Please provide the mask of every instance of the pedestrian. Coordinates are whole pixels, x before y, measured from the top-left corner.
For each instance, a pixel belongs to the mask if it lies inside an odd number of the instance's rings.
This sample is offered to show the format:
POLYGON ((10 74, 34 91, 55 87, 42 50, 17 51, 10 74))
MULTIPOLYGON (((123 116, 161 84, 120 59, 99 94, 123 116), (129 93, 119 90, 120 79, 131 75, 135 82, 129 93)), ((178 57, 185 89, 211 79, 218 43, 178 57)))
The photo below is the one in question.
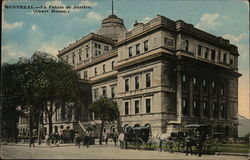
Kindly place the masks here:
POLYGON ((200 157, 202 156, 202 152, 205 140, 206 140, 206 136, 203 134, 199 134, 197 140, 198 154, 199 158, 200 157))
POLYGON ((186 146, 186 157, 188 154, 190 150, 191 156, 193 154, 192 149, 192 145, 193 141, 192 143, 192 137, 189 135, 188 135, 185 140, 186 146))
POLYGON ((80 148, 81 138, 79 134, 78 133, 76 139, 76 143, 78 147, 79 148, 80 148))
POLYGON ((50 146, 50 139, 49 134, 46 134, 45 139, 46 145, 49 146, 50 146))
POLYGON ((107 133, 104 137, 106 145, 107 143, 108 145, 108 137, 107 133))
POLYGON ((89 148, 89 146, 90 138, 88 134, 87 134, 84 139, 85 139, 86 147, 89 148))
POLYGON ((163 140, 159 138, 159 151, 162 152, 162 146, 163 140))
POLYGON ((30 149, 32 144, 35 149, 35 137, 33 135, 30 140, 30 147, 29 145, 30 149))
POLYGON ((124 134, 125 133, 121 132, 118 137, 118 138, 120 145, 120 149, 124 149, 124 134))
POLYGON ((117 138, 116 134, 113 134, 113 137, 112 137, 115 144, 115 147, 117 142, 117 138))
POLYGON ((169 141, 168 142, 170 153, 173 153, 173 148, 174 144, 173 139, 172 137, 169 137, 169 141))

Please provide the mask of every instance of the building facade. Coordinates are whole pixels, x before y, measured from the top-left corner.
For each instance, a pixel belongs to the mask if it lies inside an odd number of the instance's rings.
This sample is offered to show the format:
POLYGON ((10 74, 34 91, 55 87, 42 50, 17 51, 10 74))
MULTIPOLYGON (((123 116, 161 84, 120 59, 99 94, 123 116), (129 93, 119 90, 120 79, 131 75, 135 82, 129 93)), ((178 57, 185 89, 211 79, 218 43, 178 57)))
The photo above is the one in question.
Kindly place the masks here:
MULTIPOLYGON (((214 132, 222 132, 231 137, 237 136, 238 90, 238 57, 239 55, 237 47, 221 37, 217 37, 196 28, 192 25, 181 20, 175 21, 169 19, 163 16, 158 15, 147 23, 141 23, 135 22, 133 30, 127 31, 124 25, 123 20, 112 14, 107 18, 102 21, 102 25, 99 31, 87 35, 59 51, 58 55, 59 59, 66 61, 77 71, 80 77, 90 88, 91 102, 93 102, 101 96, 105 96, 116 100, 119 106, 122 126, 124 129, 129 126, 149 126, 153 135, 160 133, 170 133, 177 130, 181 130, 186 124, 207 124, 212 126, 214 132)), ((83 123, 85 126, 93 121, 98 124, 98 118, 89 112, 83 123)), ((105 130, 116 131, 116 125, 112 124, 106 124, 105 130)), ((84 106, 87 108, 88 104, 84 106)))

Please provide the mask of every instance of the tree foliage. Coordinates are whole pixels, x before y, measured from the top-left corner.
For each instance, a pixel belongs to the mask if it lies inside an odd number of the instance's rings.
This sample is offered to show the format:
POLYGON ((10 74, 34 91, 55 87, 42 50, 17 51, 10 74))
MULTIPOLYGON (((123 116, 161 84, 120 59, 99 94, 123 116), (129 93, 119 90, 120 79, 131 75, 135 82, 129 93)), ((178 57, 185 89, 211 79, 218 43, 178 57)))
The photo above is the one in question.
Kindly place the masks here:
POLYGON ((115 121, 119 119, 119 111, 117 103, 114 101, 105 97, 101 97, 100 99, 96 101, 92 104, 90 106, 90 111, 92 111, 95 115, 95 117, 99 117, 102 122, 101 124, 100 139, 99 143, 102 144, 102 132, 104 127, 104 123, 107 121, 110 122, 115 121))
POLYGON ((42 58, 38 57, 34 59, 30 59, 20 60, 14 64, 6 64, 2 67, 3 69, 3 91, 4 107, 7 108, 21 106, 21 109, 27 109, 30 114, 29 118, 30 126, 30 136, 32 136, 32 132, 31 132, 33 125, 32 115, 34 115, 39 112, 44 112, 48 115, 49 121, 49 132, 52 133, 52 116, 61 105, 67 103, 73 103, 77 106, 80 98, 79 95, 80 92, 78 82, 78 77, 75 71, 72 70, 71 66, 63 62, 54 59, 42 58))

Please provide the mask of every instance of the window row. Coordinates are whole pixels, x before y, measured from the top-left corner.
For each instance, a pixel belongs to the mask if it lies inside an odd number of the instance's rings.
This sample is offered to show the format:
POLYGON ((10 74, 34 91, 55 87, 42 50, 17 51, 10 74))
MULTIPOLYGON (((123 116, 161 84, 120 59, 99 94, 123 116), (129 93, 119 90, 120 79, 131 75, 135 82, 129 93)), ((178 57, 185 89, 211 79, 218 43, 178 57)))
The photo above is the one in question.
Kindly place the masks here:
MULTIPOLYGON (((94 44, 95 48, 100 49, 101 49, 101 44, 95 43, 94 44)), ((104 50, 107 51, 109 50, 109 46, 105 45, 104 46, 104 50)))
MULTIPOLYGON (((201 46, 203 45, 198 45, 197 48, 197 53, 199 57, 200 57, 214 61, 216 61, 217 57, 217 51, 216 51, 213 49, 211 49, 207 47, 201 46)), ((230 56, 226 53, 218 52, 219 54, 218 53, 218 58, 219 62, 227 63, 227 64, 234 65, 234 59, 232 58, 230 58, 230 60, 228 56, 230 56), (229 60, 229 63, 227 60, 228 58, 229 60)), ((184 49, 186 52, 190 52, 189 46, 190 46, 189 40, 185 40, 184 43, 184 49)))
MULTIPOLYGON (((193 77, 192 80, 194 90, 198 89, 201 84, 203 87, 203 89, 208 90, 209 85, 212 89, 213 94, 216 94, 218 90, 219 91, 219 95, 223 96, 224 94, 225 96, 225 87, 224 83, 220 82, 222 83, 216 83, 215 81, 211 81, 207 82, 209 81, 205 79, 200 79, 196 77, 193 77)), ((187 77, 186 75, 182 75, 182 82, 185 90, 186 87, 187 89, 188 84, 187 77)))
MULTIPOLYGON (((143 87, 140 82, 141 82, 140 77, 138 74, 137 76, 133 76, 135 77, 128 79, 130 78, 125 78, 124 81, 124 86, 125 92, 126 92, 132 89, 132 87, 130 85, 130 80, 133 80, 134 82, 134 87, 133 87, 135 90, 143 88, 143 87)), ((151 73, 146 73, 145 76, 145 87, 148 88, 152 86, 152 78, 151 73)))
MULTIPOLYGON (((99 95, 99 89, 94 89, 93 92, 93 98, 94 100, 98 99, 98 97, 102 96, 103 97, 107 97, 107 87, 101 87, 101 95, 99 95)), ((110 87, 110 96, 111 98, 115 98, 115 86, 113 85, 111 86, 110 87)))
POLYGON ((191 110, 186 99, 183 99, 182 102, 182 114, 186 116, 194 115, 196 117, 211 117, 218 118, 220 117, 225 119, 226 117, 226 105, 224 103, 220 104, 220 108, 218 108, 218 103, 212 103, 212 106, 209 106, 209 105, 208 101, 202 101, 194 100, 193 103, 192 110, 192 114, 191 111, 191 110), (211 113, 210 110, 210 109, 211 109, 211 113))
MULTIPOLYGON (((136 47, 132 47, 132 46, 128 48, 128 57, 133 57, 131 56, 137 55, 141 53, 141 44, 139 43, 134 46, 136 47), (134 52, 134 48, 135 50, 135 55, 134 52)), ((148 40, 147 40, 143 42, 143 51, 145 52, 149 50, 148 45, 148 40)))
MULTIPOLYGON (((142 113, 142 106, 140 102, 142 101, 138 100, 134 100, 134 106, 132 106, 130 107, 130 103, 128 102, 130 101, 125 101, 124 104, 124 113, 125 115, 134 114, 138 114, 142 113), (134 107, 134 111, 133 114, 131 110, 133 109, 131 108, 131 107, 133 107, 134 107)), ((145 111, 143 112, 147 113, 151 113, 152 107, 151 98, 146 98, 145 101, 144 105, 145 109, 144 109, 145 111)))
MULTIPOLYGON (((102 73, 106 73, 106 64, 103 64, 102 67, 102 73)), ((115 67, 114 64, 115 66, 115 61, 112 61, 111 64, 111 68, 112 72, 115 68, 113 67, 115 67)), ((98 75, 97 68, 96 66, 94 69, 94 74, 95 76, 98 75)))

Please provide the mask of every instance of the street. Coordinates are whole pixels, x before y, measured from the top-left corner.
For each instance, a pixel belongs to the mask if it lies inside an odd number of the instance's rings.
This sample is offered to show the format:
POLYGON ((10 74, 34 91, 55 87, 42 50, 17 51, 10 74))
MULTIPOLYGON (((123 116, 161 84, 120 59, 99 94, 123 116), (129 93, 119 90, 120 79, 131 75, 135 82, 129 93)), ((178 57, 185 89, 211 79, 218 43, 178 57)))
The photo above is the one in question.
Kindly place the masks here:
POLYGON ((186 156, 185 153, 174 153, 154 151, 150 151, 132 150, 133 149, 125 150, 119 149, 118 145, 115 148, 114 144, 92 145, 88 148, 81 146, 81 148, 78 148, 72 144, 62 144, 58 147, 54 146, 52 147, 46 146, 43 144, 38 147, 37 143, 35 148, 29 148, 27 143, 23 144, 19 143, 20 144, 13 144, 1 145, 1 158, 4 159, 17 159, 15 158, 22 159, 190 159, 223 160, 246 160, 248 157, 240 156, 216 155, 203 155, 201 158, 196 155, 190 155, 186 156))

